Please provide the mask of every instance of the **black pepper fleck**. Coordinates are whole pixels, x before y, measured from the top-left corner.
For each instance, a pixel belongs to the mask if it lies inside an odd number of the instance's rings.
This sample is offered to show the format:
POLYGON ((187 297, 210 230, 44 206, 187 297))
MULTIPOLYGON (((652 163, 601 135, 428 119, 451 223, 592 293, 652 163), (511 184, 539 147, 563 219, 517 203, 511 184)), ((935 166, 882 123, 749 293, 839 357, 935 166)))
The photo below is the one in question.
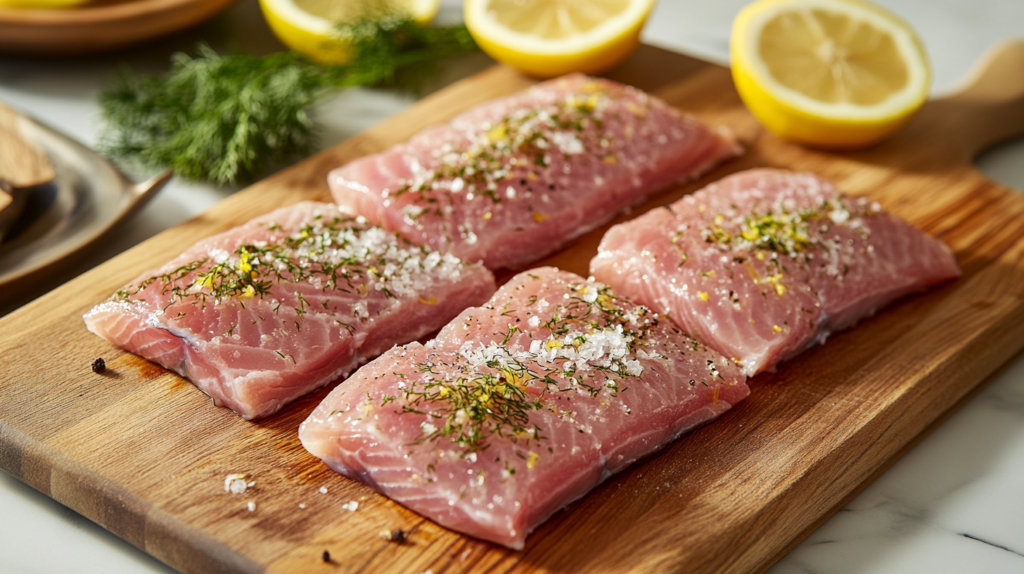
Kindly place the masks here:
POLYGON ((106 369, 106 365, 104 359, 98 357, 91 365, 92 371, 95 373, 100 374, 104 373, 106 369))
POLYGON ((331 560, 330 554, 328 550, 324 550, 322 554, 322 561, 325 562, 330 562, 331 560))

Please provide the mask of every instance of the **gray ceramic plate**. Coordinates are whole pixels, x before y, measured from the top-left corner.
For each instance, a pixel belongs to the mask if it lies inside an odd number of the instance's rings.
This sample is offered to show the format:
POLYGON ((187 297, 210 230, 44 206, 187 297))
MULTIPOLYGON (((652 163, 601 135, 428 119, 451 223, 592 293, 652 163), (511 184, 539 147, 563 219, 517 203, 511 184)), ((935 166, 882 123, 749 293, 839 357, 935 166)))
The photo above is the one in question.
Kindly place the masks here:
POLYGON ((53 182, 32 188, 20 218, 6 233, 7 240, 0 244, 0 295, 8 294, 84 249, 141 207, 165 185, 172 175, 169 171, 140 184, 132 182, 108 161, 85 146, 37 121, 21 115, 19 128, 23 136, 35 143, 47 153, 57 175, 53 182))

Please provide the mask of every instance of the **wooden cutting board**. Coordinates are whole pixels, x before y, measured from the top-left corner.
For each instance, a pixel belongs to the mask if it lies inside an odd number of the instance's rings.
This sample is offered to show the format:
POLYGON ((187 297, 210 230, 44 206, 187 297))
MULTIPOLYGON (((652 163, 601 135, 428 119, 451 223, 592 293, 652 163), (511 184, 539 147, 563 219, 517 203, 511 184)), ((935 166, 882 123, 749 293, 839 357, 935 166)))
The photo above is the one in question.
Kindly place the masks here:
MULTIPOLYGON (((624 471, 550 519, 528 539, 525 552, 515 552, 448 531, 326 468, 299 445, 295 429, 327 391, 316 393, 269 419, 251 424, 218 407, 188 382, 87 333, 79 316, 135 276, 177 255, 186 245, 283 205, 307 199, 328 200, 326 174, 333 167, 403 140, 426 125, 442 121, 476 103, 526 87, 532 81, 499 66, 443 90, 371 130, 234 195, 205 214, 157 236, 0 320, 0 468, 83 514, 170 565, 188 572, 552 572, 762 571, 832 513, 1024 347, 1024 195, 991 182, 972 168, 970 157, 989 144, 1024 131, 1024 43, 1005 48, 965 92, 929 103, 898 136, 867 152, 836 154, 813 151, 785 143, 762 131, 738 100, 726 69, 646 46, 609 76, 651 92, 713 124, 729 125, 746 144, 748 153, 687 186, 666 191, 622 220, 671 201, 731 172, 761 165, 819 172, 847 192, 866 195, 952 246, 965 273, 962 279, 900 302, 752 382, 752 395, 727 414, 624 471), (256 484, 240 496, 223 492, 226 474, 248 472, 256 484), (407 544, 387 543, 378 533, 398 527, 411 532, 407 544), (107 359, 108 373, 95 375, 89 366, 96 357, 107 359), (341 508, 351 500, 359 503, 356 512, 341 508)), ((544 261, 585 275, 605 225, 544 261)))

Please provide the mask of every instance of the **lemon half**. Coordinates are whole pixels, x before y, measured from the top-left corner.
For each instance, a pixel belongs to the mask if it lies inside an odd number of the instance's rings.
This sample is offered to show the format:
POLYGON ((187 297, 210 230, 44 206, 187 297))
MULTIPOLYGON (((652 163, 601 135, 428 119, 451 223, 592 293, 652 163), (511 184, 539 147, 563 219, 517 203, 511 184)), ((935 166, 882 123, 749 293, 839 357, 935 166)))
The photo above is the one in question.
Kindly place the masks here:
POLYGON ((931 80, 931 71, 922 42, 908 25, 896 16, 872 4, 858 0, 760 0, 743 9, 734 20, 731 45, 732 73, 738 90, 745 104, 762 123, 780 137, 821 147, 841 149, 863 147, 885 138, 905 123, 927 98, 931 80))
POLYGON ((529 74, 542 77, 552 77, 572 72, 595 73, 607 70, 627 57, 638 46, 640 32, 656 0, 466 0, 464 4, 465 22, 471 34, 482 50, 495 59, 529 74))
POLYGON ((325 63, 344 63, 349 59, 348 40, 339 34, 335 27, 340 23, 349 22, 372 10, 403 10, 421 23, 429 23, 439 10, 440 0, 259 0, 265 18, 273 32, 285 45, 317 61, 325 63))

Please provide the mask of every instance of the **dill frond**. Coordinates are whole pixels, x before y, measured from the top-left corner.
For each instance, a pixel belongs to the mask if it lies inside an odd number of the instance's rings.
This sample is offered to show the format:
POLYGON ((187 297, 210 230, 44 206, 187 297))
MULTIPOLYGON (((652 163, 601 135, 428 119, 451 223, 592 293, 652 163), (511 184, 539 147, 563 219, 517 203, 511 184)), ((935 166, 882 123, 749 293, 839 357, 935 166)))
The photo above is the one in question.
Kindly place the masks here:
POLYGON ((478 49, 463 25, 440 27, 425 26, 406 16, 391 14, 378 17, 365 17, 340 27, 340 32, 351 39, 352 60, 342 66, 326 66, 311 62, 296 52, 282 52, 263 57, 240 54, 220 54, 204 44, 198 46, 196 56, 175 53, 170 71, 164 76, 137 76, 126 70, 109 90, 98 97, 104 125, 99 138, 101 149, 110 156, 132 160, 147 168, 170 168, 185 179, 223 184, 249 183, 272 169, 311 153, 315 145, 316 129, 309 115, 311 107, 327 94, 346 87, 385 85, 417 90, 425 79, 437 71, 441 60, 478 49))
POLYGON ((355 57, 346 65, 344 81, 345 85, 385 85, 417 91, 422 87, 423 82, 438 71, 441 62, 448 58, 472 52, 478 49, 465 26, 461 24, 444 27, 425 26, 407 17, 384 15, 361 18, 352 23, 340 25, 337 29, 342 36, 352 39, 355 57))

